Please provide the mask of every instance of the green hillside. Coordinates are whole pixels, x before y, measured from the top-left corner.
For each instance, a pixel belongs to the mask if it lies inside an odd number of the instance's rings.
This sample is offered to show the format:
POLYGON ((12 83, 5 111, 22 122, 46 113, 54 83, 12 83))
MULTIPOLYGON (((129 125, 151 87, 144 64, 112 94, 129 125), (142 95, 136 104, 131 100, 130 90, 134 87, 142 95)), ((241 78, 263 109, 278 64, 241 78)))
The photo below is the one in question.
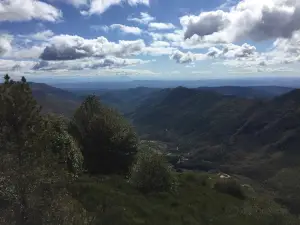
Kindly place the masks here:
POLYGON ((173 225, 181 225, 185 224, 194 225, 254 225, 274 225, 297 224, 299 221, 280 206, 267 197, 257 195, 251 188, 245 187, 245 190, 250 197, 245 200, 240 199, 227 194, 220 193, 212 187, 217 175, 211 175, 199 173, 184 173, 177 175, 179 180, 179 186, 176 193, 154 193, 145 195, 135 190, 121 177, 84 178, 79 179, 72 188, 72 192, 75 198, 77 198, 94 218, 96 224, 111 225, 138 225, 142 224, 173 225))

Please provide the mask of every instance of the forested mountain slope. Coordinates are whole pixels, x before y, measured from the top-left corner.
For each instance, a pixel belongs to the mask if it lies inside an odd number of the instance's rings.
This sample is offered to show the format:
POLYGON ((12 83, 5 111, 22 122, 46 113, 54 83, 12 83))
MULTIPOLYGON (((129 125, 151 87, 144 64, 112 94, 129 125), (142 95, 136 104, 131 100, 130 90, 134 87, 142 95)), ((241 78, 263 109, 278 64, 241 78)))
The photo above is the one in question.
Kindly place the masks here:
POLYGON ((294 201, 296 193, 300 193, 299 184, 295 185, 293 178, 285 181, 286 188, 282 188, 282 181, 278 178, 296 176, 300 166, 300 155, 299 151, 300 139, 300 90, 295 90, 271 100, 253 100, 221 95, 211 92, 194 90, 180 87, 180 88, 165 90, 143 103, 131 116, 134 123, 146 138, 176 143, 179 147, 181 152, 186 152, 186 156, 189 160, 182 164, 183 168, 196 169, 215 169, 240 174, 264 183, 269 187, 280 193, 289 189, 290 195, 281 195, 280 199, 296 211, 300 201, 294 201))

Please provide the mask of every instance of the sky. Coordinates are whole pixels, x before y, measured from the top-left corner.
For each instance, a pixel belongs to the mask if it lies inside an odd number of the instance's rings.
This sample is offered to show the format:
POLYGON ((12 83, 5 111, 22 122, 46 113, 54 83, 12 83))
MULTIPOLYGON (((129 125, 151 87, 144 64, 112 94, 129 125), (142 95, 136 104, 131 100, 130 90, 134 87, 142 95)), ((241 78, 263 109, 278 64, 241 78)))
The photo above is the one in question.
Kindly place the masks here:
POLYGON ((294 0, 131 0, 0 0, 0 73, 8 73, 14 77, 25 76, 33 79, 37 78, 58 79, 108 79, 112 78, 151 79, 200 79, 262 77, 295 77, 300 76, 300 22, 300 0, 294 0))

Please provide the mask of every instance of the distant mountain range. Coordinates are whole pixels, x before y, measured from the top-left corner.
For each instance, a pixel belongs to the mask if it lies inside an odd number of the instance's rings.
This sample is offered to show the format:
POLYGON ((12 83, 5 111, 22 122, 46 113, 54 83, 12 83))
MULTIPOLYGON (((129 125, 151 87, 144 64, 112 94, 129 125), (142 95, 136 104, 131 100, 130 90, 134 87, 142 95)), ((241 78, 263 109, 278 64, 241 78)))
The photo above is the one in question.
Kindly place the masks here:
MULTIPOLYGON (((66 115, 70 115, 78 107, 85 95, 94 94, 99 96, 104 103, 116 108, 125 114, 130 113, 144 101, 153 94, 162 90, 161 88, 153 88, 141 87, 125 89, 118 89, 108 90, 99 88, 97 89, 61 89, 42 83, 30 83, 34 95, 38 101, 47 111, 57 113, 62 113, 66 115)), ((221 87, 201 87, 196 89, 200 90, 204 90, 216 92, 223 95, 236 96, 250 99, 254 98, 263 99, 269 99, 284 94, 294 89, 292 88, 273 86, 259 86, 249 87, 227 86, 223 86, 221 87)))
POLYGON ((86 79, 80 81, 76 80, 68 82, 64 82, 56 83, 52 80, 50 85, 60 88, 71 90, 108 90, 125 89, 141 87, 156 88, 175 88, 179 86, 182 86, 190 88, 207 87, 236 86, 242 87, 265 86, 275 86, 296 88, 300 88, 300 78, 292 77, 278 77, 260 78, 255 77, 251 78, 212 79, 192 80, 136 80, 126 79, 102 80, 98 80, 96 79, 89 81, 86 79))
POLYGON ((81 103, 83 99, 75 94, 70 92, 41 83, 30 83, 31 88, 34 96, 38 103, 42 106, 44 111, 53 113, 62 114, 67 116, 71 116, 76 109, 81 103))

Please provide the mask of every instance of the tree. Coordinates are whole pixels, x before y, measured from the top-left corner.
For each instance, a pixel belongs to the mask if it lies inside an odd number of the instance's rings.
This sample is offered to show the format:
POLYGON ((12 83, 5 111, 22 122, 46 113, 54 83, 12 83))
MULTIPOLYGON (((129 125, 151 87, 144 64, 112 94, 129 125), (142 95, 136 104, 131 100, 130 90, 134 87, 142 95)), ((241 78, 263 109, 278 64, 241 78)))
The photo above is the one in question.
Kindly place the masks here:
POLYGON ((175 190, 177 182, 172 168, 167 162, 163 155, 154 149, 149 148, 145 148, 140 150, 137 156, 136 161, 133 165, 131 169, 130 179, 130 183, 138 189, 144 192, 167 192, 175 190))
POLYGON ((82 212, 82 208, 67 194, 66 185, 71 181, 64 164, 59 164, 57 155, 50 151, 52 136, 48 134, 52 129, 40 113, 41 109, 37 104, 32 95, 31 90, 25 78, 20 82, 14 82, 6 75, 4 84, 0 85, 0 204, 0 224, 30 225, 41 224, 69 224, 77 224, 72 222, 80 213, 73 214, 72 212, 76 205, 76 209, 82 212), (67 205, 71 205, 74 207, 66 208, 67 205))
POLYGON ((1 97, 0 105, 0 131, 1 135, 0 140, 1 152, 6 163, 8 162, 12 165, 10 169, 6 171, 5 175, 7 184, 11 183, 10 189, 15 189, 11 194, 18 208, 18 224, 26 224, 29 218, 28 212, 29 206, 28 200, 26 197, 31 185, 34 185, 33 177, 32 173, 28 172, 35 162, 31 159, 38 154, 37 147, 40 138, 37 134, 41 134, 42 125, 41 121, 40 110, 33 98, 31 98, 31 92, 27 83, 12 83, 8 75, 5 75, 5 82, 1 87, 0 93, 1 97))
POLYGON ((45 117, 45 119, 48 129, 48 134, 50 138, 49 148, 52 152, 58 156, 60 163, 67 165, 69 171, 75 175, 79 175, 82 171, 83 161, 83 157, 79 147, 77 143, 73 137, 67 132, 68 127, 68 121, 64 117, 55 115, 54 114, 50 114, 45 117))
POLYGON ((84 163, 89 172, 94 173, 111 173, 118 172, 122 173, 127 172, 137 151, 137 145, 138 139, 133 129, 123 117, 119 113, 112 109, 103 106, 95 96, 89 96, 82 104, 77 111, 76 111, 70 124, 70 132, 80 144, 84 158, 84 163))

